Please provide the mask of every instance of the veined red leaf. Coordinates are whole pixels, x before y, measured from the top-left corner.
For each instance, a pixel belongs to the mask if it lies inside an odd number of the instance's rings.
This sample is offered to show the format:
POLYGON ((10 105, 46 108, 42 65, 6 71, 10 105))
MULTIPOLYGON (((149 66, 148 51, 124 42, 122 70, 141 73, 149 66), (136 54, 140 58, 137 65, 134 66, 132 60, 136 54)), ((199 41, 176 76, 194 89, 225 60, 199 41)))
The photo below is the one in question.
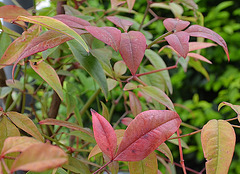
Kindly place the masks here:
POLYGON ((40 34, 40 28, 38 25, 34 25, 27 30, 28 31, 23 32, 22 36, 13 41, 9 46, 5 52, 0 60, 0 68, 2 68, 15 62, 22 53, 29 43, 36 37, 40 34), (7 64, 3 66, 3 65, 1 67, 1 63, 2 64, 7 64))
POLYGON ((4 142, 3 148, 2 149, 1 156, 3 156, 9 153, 16 152, 22 152, 28 148, 30 146, 34 144, 37 144, 42 143, 42 142, 30 137, 22 136, 19 136, 15 137, 8 137, 4 142))
POLYGON ((127 0, 128 8, 130 12, 132 10, 135 3, 135 0, 127 0))
POLYGON ((179 31, 181 32, 177 32, 166 37, 165 38, 170 45, 171 46, 183 57, 186 58, 187 55, 189 51, 189 35, 188 33, 184 31, 179 31))
POLYGON ((169 108, 169 109, 175 111, 174 106, 172 102, 168 96, 160 89, 156 87, 152 86, 144 86, 140 87, 140 90, 145 94, 153 99, 154 99, 165 106, 169 108))
POLYGON ((187 56, 192 57, 199 60, 206 62, 210 64, 212 64, 212 62, 203 56, 199 54, 195 53, 188 53, 187 56))
POLYGON ((111 0, 111 8, 114 9, 120 5, 125 3, 127 1, 115 0, 111 0))
POLYGON ((96 38, 100 40, 110 46, 116 51, 118 51, 120 45, 121 37, 121 31, 116 28, 112 27, 102 27, 90 26, 86 26, 85 29, 96 38))
POLYGON ((129 117, 126 117, 122 119, 121 122, 123 124, 127 126, 128 126, 133 119, 129 117))
POLYGON ((199 37, 201 37, 209 39, 215 42, 219 45, 222 46, 228 58, 228 60, 230 60, 229 55, 229 54, 226 42, 225 41, 220 35, 213 31, 209 29, 202 26, 197 25, 194 25, 190 26, 187 30, 186 28, 185 32, 188 32, 190 36, 199 37))
POLYGON ((130 71, 131 71, 132 75, 135 75, 138 68, 143 58, 145 52, 146 46, 146 39, 144 35, 140 32, 136 31, 129 31, 131 32, 121 34, 121 41, 119 51, 123 59, 130 71))
POLYGON ((62 15, 57 15, 53 17, 53 18, 58 20, 62 22, 72 28, 77 28, 84 29, 84 26, 91 26, 91 24, 87 21, 83 19, 73 16, 64 14, 60 14, 62 15))
POLYGON ((136 116, 134 120, 130 123, 125 132, 121 143, 119 146, 117 153, 114 158, 114 160, 123 161, 136 161, 144 159, 146 157, 171 136, 180 126, 181 120, 177 113, 173 111, 167 110, 149 110, 144 112, 143 112, 136 116))
POLYGON ((168 32, 169 31, 173 31, 173 30, 177 32, 180 31, 181 31, 186 28, 186 27, 190 25, 190 22, 188 21, 183 21, 178 19, 168 18, 164 20, 163 23, 164 25, 168 32))
POLYGON ((155 153, 156 152, 153 152, 144 159, 140 161, 136 161, 130 162, 128 164, 129 168, 129 172, 132 174, 158 174, 158 166, 157 157, 155 153))
POLYGON ((74 130, 78 130, 83 132, 93 137, 93 134, 90 129, 87 129, 80 126, 76 124, 65 121, 53 119, 46 119, 41 121, 40 120, 39 124, 50 125, 56 125, 66 127, 74 130))
POLYGON ((201 132, 201 139, 204 155, 207 161, 206 164, 206 173, 220 173, 227 174, 231 163, 235 147, 236 137, 234 130, 230 123, 224 120, 210 120, 203 128, 201 132))
POLYGON ((114 131, 114 130, 108 121, 102 116, 95 111, 93 110, 91 110, 92 116, 93 127, 94 135, 96 141, 98 145, 102 151, 104 153, 112 160, 114 156, 117 146, 117 137, 115 132, 114 131))
POLYGON ((30 60, 30 65, 36 73, 42 77, 56 92, 60 98, 61 99, 63 100, 63 91, 61 83, 59 78, 55 70, 48 64, 44 62, 43 61, 39 63, 39 62, 34 63, 34 62, 30 60))
POLYGON ((15 112, 7 112, 7 114, 11 121, 18 127, 34 137, 39 140, 43 142, 44 140, 43 136, 41 134, 35 124, 34 124, 32 120, 25 115, 15 112))
POLYGON ((189 42, 189 51, 194 51, 195 50, 202 49, 214 46, 215 46, 217 45, 213 43, 201 42, 189 42))
POLYGON ((28 171, 28 170, 36 172, 41 172, 50 169, 56 168, 61 166, 66 163, 67 163, 68 159, 68 157, 66 153, 61 149, 59 147, 48 144, 41 143, 39 144, 35 144, 29 147, 17 157, 13 164, 11 168, 11 173, 12 173, 18 170, 23 170, 28 171))
POLYGON ((127 92, 129 92, 129 96, 130 108, 132 113, 134 117, 138 115, 140 112, 141 114, 142 108, 141 104, 139 100, 133 92, 129 91, 127 92))
POLYGON ((88 46, 87 45, 80 35, 68 26, 62 22, 56 19, 50 17, 44 16, 30 16, 26 17, 22 16, 19 16, 16 20, 28 22, 40 25, 41 26, 60 32, 73 38, 76 39, 79 44, 88 52, 89 52, 88 46))
POLYGON ((118 18, 118 17, 113 16, 110 16, 106 17, 106 18, 117 26, 121 28, 122 28, 126 33, 128 29, 132 24, 133 26, 133 23, 127 20, 118 18))

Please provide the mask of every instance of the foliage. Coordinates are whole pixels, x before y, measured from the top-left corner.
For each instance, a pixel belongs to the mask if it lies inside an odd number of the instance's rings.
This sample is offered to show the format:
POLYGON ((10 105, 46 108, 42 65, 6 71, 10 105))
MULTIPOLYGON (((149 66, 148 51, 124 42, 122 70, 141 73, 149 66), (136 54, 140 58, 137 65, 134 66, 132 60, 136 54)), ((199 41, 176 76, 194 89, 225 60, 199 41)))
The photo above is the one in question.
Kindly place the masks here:
MULTIPOLYGON (((134 0, 121 1, 111 0, 111 3, 100 3, 96 1, 87 2, 83 1, 64 1, 52 2, 51 10, 57 8, 57 15, 53 10, 39 11, 35 16, 22 8, 12 5, 7 5, 0 7, 0 16, 5 21, 21 26, 25 31, 20 35, 5 27, 1 26, 0 43, 0 69, 13 64, 12 80, 4 79, 0 89, 0 96, 5 102, 5 106, 0 108, 0 144, 0 173, 12 173, 18 170, 33 172, 76 173, 97 173, 103 170, 117 174, 119 170, 127 170, 131 173, 172 173, 177 172, 173 165, 180 167, 184 172, 202 173, 205 169, 207 173, 228 173, 232 159, 236 142, 235 131, 229 121, 239 120, 239 116, 227 120, 221 120, 221 115, 212 109, 212 104, 200 99, 197 93, 193 98, 193 103, 179 98, 174 99, 174 85, 180 81, 187 73, 188 66, 193 68, 209 79, 211 78, 201 62, 212 64, 213 59, 208 60, 200 51, 213 46, 221 45, 229 61, 231 54, 224 39, 216 32, 203 25, 204 17, 193 0, 164 2, 142 1, 136 4, 134 0), (207 164, 198 172, 199 167, 185 167, 184 157, 195 151, 189 140, 194 133, 198 147, 202 145, 202 150, 198 148, 198 159, 202 160, 203 153, 207 164), (179 73, 171 77, 168 73, 176 69, 181 65, 179 73), (26 103, 26 96, 31 96, 32 102, 29 107, 26 103), (167 11, 167 16, 161 16, 158 11, 167 11), (134 11, 140 4, 144 4, 139 11, 134 11), (184 114, 190 107, 192 115, 184 114), (211 40, 216 43, 204 42, 204 38, 211 40), (180 164, 176 162, 176 158, 180 159, 180 164), (10 43, 10 37, 15 40, 10 43), (168 67, 169 62, 174 64, 168 67)), ((206 22, 212 20, 213 13, 218 13, 234 3, 228 2, 223 2, 206 16, 206 22)), ((228 105, 239 115, 239 106, 224 102, 219 105, 219 109, 224 105, 228 105)), ((221 82, 209 83, 209 88, 215 88, 220 89, 221 82)), ((239 26, 235 24, 235 28, 227 27, 223 29, 231 33, 239 26)), ((229 76, 222 79, 227 82, 229 76)))

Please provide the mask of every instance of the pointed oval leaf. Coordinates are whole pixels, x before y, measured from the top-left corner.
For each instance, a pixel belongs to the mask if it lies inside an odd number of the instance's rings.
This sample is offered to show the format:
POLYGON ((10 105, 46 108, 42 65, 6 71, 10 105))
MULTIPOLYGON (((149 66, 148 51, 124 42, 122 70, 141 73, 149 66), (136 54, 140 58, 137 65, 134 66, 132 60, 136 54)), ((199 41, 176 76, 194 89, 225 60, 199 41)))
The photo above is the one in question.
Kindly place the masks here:
POLYGON ((110 46, 116 51, 118 51, 120 45, 121 37, 121 31, 116 28, 112 27, 102 27, 90 26, 86 26, 85 29, 96 38, 100 40, 110 46))
POLYGON ((41 26, 43 26, 49 29, 51 29, 59 32, 69 36, 73 38, 88 52, 89 52, 88 46, 87 45, 80 35, 68 26, 62 22, 56 19, 50 17, 44 16, 30 16, 26 17, 22 16, 20 16, 16 19, 18 20, 32 23, 37 24, 41 26))
POLYGON ((30 60, 30 65, 36 73, 42 77, 56 92, 62 101, 63 99, 63 91, 61 83, 59 78, 55 70, 48 64, 43 61, 39 63, 40 62, 34 62, 30 60))
POLYGON ((194 51, 195 50, 202 49, 214 46, 215 46, 217 45, 213 43, 201 42, 189 42, 189 51, 194 51))
POLYGON ((132 113, 134 117, 138 115, 140 112, 141 114, 142 108, 141 104, 139 100, 133 92, 129 91, 128 90, 129 96, 130 108, 132 113))
POLYGON ((121 122, 123 124, 127 126, 130 124, 133 119, 129 117, 126 117, 122 119, 121 122))
POLYGON ((135 117, 135 119, 130 123, 125 132, 121 144, 120 144, 116 155, 113 160, 126 161, 136 161, 144 159, 146 157, 171 136, 180 126, 181 120, 177 113, 173 111, 167 110, 150 110, 141 113, 135 117))
POLYGON ((41 172, 50 169, 56 168, 61 166, 66 163, 67 163, 68 159, 68 157, 66 153, 61 149, 59 147, 48 144, 40 143, 42 144, 35 144, 29 147, 17 157, 13 164, 11 168, 11 173, 12 173, 18 170, 23 170, 28 171, 28 170, 36 172, 41 172))
POLYGON ((180 55, 181 56, 185 58, 186 58, 187 55, 189 51, 189 35, 188 33, 184 31, 179 31, 181 32, 177 32, 166 37, 165 38, 171 47, 172 46, 180 55))
POLYGON ((199 37, 201 37, 209 39, 215 42, 219 45, 222 46, 228 58, 228 60, 230 60, 229 55, 229 54, 226 42, 225 41, 220 35, 213 31, 205 27, 197 25, 194 25, 190 26, 187 30, 186 28, 185 32, 188 32, 190 36, 199 37))
POLYGON ((93 137, 93 134, 90 129, 87 129, 80 126, 76 124, 68 122, 69 121, 65 121, 53 119, 46 119, 41 121, 40 120, 39 124, 52 125, 56 125, 66 127, 74 130, 78 130, 83 132, 93 137))
POLYGON ((34 25, 27 30, 28 31, 23 32, 22 36, 21 36, 12 42, 7 49, 0 60, 0 68, 2 68, 6 66, 6 65, 10 65, 15 62, 22 53, 27 46, 32 40, 40 34, 40 28, 38 25, 34 25), (1 65, 2 64, 4 65, 1 65))
POLYGON ((173 157, 171 151, 168 146, 164 143, 163 143, 156 149, 165 155, 167 158, 168 156, 168 158, 173 165, 173 157))
POLYGON ((57 15, 53 17, 53 18, 58 20, 62 22, 68 26, 72 28, 77 28, 84 29, 84 26, 90 26, 91 24, 87 21, 83 19, 73 16, 64 14, 60 14, 62 15, 57 15))
POLYGON ((231 163, 235 147, 236 137, 234 130, 231 125, 227 121, 223 120, 210 120, 203 128, 201 132, 201 139, 204 155, 207 161, 206 164, 206 172, 209 173, 218 173, 227 174, 231 163))
POLYGON ((4 145, 2 149, 1 156, 3 156, 8 153, 17 152, 22 152, 28 148, 30 146, 34 144, 37 144, 42 143, 42 142, 33 138, 24 136, 20 136, 16 137, 9 137, 4 141, 4 145))
POLYGON ((88 167, 82 162, 76 158, 74 158, 70 156, 69 155, 69 159, 68 164, 64 164, 63 167, 64 168, 74 173, 87 174, 91 174, 88 167))
POLYGON ((144 159, 140 161, 129 162, 128 164, 129 168, 129 172, 132 174, 157 174, 158 172, 158 166, 157 157, 155 153, 156 152, 153 152, 144 159))
POLYGON ((146 39, 144 35, 140 32, 136 31, 129 31, 131 32, 121 34, 121 41, 119 51, 123 59, 130 71, 131 71, 132 75, 135 75, 138 68, 143 58, 145 52, 146 46, 146 39))
POLYGON ((190 22, 188 21, 183 21, 178 19, 168 18, 164 20, 163 23, 165 27, 167 30, 168 31, 177 31, 175 32, 181 31, 186 28, 186 27, 190 25, 190 22))
POLYGON ((226 105, 231 107, 239 116, 240 114, 240 105, 234 105, 230 103, 226 102, 221 102, 218 107, 218 111, 224 106, 226 105))
POLYGON ((8 117, 9 117, 14 124, 18 127, 23 130, 37 139, 43 142, 44 140, 43 136, 41 134, 36 126, 30 118, 25 115, 15 112, 7 112, 8 117))
POLYGON ((168 96, 160 89, 156 87, 152 86, 143 86, 139 88, 141 89, 141 91, 147 95, 148 96, 149 96, 157 101, 162 104, 169 108, 169 109, 175 111, 174 106, 172 102, 168 96))
POLYGON ((199 60, 206 62, 210 64, 212 64, 212 62, 203 56, 199 54, 195 53, 188 53, 187 56, 192 57, 199 60))
POLYGON ((102 151, 104 153, 112 160, 114 156, 117 146, 117 139, 116 134, 114 131, 114 130, 108 121, 102 116, 95 111, 93 110, 91 110, 92 116, 93 127, 94 135, 96 141, 98 145, 102 151))
POLYGON ((118 17, 113 16, 110 16, 106 17, 106 18, 117 26, 121 28, 122 28, 126 33, 128 29, 132 24, 133 26, 133 23, 127 20, 118 18, 118 17))

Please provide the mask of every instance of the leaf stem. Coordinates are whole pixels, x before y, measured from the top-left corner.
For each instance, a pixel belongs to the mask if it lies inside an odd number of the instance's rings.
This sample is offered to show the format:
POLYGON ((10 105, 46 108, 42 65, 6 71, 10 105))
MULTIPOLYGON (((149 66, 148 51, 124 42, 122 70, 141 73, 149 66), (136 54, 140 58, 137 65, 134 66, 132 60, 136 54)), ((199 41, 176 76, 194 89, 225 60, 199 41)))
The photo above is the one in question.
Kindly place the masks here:
POLYGON ((143 24, 148 13, 149 7, 150 9, 150 4, 151 4, 149 0, 147 0, 147 7, 146 7, 144 15, 141 23, 138 29, 139 32, 142 28, 143 26, 143 24))
POLYGON ((183 135, 175 137, 170 138, 167 140, 170 140, 184 137, 190 136, 198 133, 201 132, 201 128, 200 130, 195 131, 188 134, 183 135))
POLYGON ((144 86, 148 86, 146 83, 141 80, 135 75, 134 77, 133 75, 133 80, 134 80, 140 83, 144 86))
MULTIPOLYGON (((1 161, 5 169, 8 174, 12 174, 11 173, 3 158, 2 157, 1 161)), ((1 164, 0 163, 0 165, 1 165, 1 164)))
MULTIPOLYGON (((181 139, 179 137, 178 139, 179 147, 180 159, 180 163, 182 167, 183 173, 186 174, 188 174, 186 172, 186 168, 185 167, 183 155, 181 143, 181 139)), ((180 133, 178 128, 177 132, 177 136, 180 137, 180 133)))
POLYGON ((173 31, 168 31, 168 32, 160 36, 147 46, 147 49, 151 48, 151 46, 155 44, 159 41, 163 39, 165 37, 173 33, 173 31))
POLYGON ((102 170, 109 164, 114 161, 112 160, 111 160, 108 162, 100 168, 93 173, 94 174, 95 174, 102 170))

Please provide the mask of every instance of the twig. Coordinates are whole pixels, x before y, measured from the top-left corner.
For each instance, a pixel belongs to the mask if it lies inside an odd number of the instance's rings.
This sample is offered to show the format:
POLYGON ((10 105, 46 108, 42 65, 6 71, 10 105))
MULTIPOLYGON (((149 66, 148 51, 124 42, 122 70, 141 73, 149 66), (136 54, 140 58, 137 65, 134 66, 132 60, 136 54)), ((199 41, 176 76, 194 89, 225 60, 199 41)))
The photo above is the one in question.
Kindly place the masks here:
MULTIPOLYGON (((182 167, 183 173, 186 174, 188 174, 186 172, 186 168, 185 167, 183 155, 181 143, 181 139, 179 137, 178 140, 179 147, 180 159, 180 163, 182 167)), ((180 137, 179 128, 177 131, 177 136, 180 137)))

